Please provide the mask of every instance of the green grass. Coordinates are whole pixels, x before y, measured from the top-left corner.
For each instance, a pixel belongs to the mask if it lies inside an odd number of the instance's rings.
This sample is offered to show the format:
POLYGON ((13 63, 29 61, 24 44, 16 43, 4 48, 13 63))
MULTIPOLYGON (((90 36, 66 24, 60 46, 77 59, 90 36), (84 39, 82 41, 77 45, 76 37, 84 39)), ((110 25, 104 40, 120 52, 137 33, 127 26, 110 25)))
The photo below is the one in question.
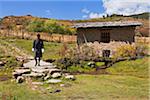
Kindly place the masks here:
POLYGON ((38 90, 34 91, 25 84, 17 84, 14 82, 8 81, 0 82, 0 92, 1 96, 4 95, 2 96, 6 95, 8 99, 7 100, 17 100, 63 100, 108 100, 112 99, 116 100, 148 100, 148 79, 145 79, 132 76, 128 76, 108 75, 77 75, 77 80, 73 82, 67 82, 72 85, 69 87, 61 87, 58 85, 49 85, 45 86, 48 87, 48 86, 52 88, 51 90, 59 89, 62 91, 59 93, 54 94, 48 93, 51 91, 47 90, 45 91, 47 92, 40 92, 40 90, 38 90))
POLYGON ((123 61, 115 64, 111 67, 107 69, 107 73, 108 72, 112 74, 127 75, 129 75, 139 77, 148 78, 149 76, 149 66, 148 68, 149 62, 149 57, 146 57, 144 58, 130 61, 126 60, 128 61, 123 61))
MULTIPOLYGON (((73 81, 66 81, 64 80, 63 84, 71 84, 71 86, 67 87, 60 87, 60 85, 45 84, 42 86, 38 86, 39 89, 35 90, 32 90, 30 86, 29 87, 26 83, 20 84, 18 84, 13 81, 10 81, 13 79, 9 79, 6 81, 0 81, 0 99, 5 100, 148 100, 149 98, 149 88, 148 65, 148 61, 149 57, 145 57, 145 58, 134 60, 136 61, 123 61, 115 64, 111 67, 105 70, 110 74, 94 75, 76 75, 77 80, 73 81), (50 92, 51 90, 55 90, 60 88, 61 92, 59 93, 51 94, 50 92), (50 87, 50 90, 46 90, 47 87, 50 87)), ((31 50, 32 46, 32 40, 14 39, 10 38, 12 39, 5 38, 0 41, 4 41, 16 46, 22 50, 23 50, 29 54, 33 54, 31 50)), ((44 59, 54 58, 58 58, 59 56, 57 52, 58 52, 63 44, 61 43, 45 42, 45 48, 44 59)), ((12 57, 8 57, 4 55, 3 56, 4 51, 0 49, 0 60, 2 60, 6 59, 8 62, 5 70, 0 70, 0 79, 4 77, 5 75, 5 78, 11 76, 12 69, 7 66, 16 66, 16 60, 12 57)), ((69 46, 74 46, 74 44, 69 44, 69 46)), ((102 65, 102 63, 97 63, 97 65, 102 65)), ((87 68, 87 71, 92 70, 87 68)), ((77 69, 76 67, 75 69, 71 69, 73 70, 77 69)), ((82 68, 81 71, 83 70, 82 68)))
MULTIPOLYGON (((44 42, 45 52, 43 54, 43 59, 56 59, 60 58, 59 51, 61 51, 62 46, 63 48, 63 43, 51 42, 45 42, 47 41, 44 42)), ((34 56, 34 52, 32 52, 32 48, 33 40, 15 39, 17 38, 2 38, 0 39, 11 44, 19 48, 27 53, 27 54, 32 55, 34 56)), ((69 47, 71 47, 75 46, 75 43, 71 43, 66 45, 69 47)))

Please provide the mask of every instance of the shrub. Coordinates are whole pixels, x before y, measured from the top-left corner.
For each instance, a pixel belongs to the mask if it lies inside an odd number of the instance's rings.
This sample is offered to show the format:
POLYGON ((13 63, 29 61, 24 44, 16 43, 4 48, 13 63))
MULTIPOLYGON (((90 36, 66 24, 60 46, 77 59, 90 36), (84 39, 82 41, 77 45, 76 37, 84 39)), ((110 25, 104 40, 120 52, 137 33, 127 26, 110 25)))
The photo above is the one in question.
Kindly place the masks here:
POLYGON ((44 32, 52 34, 54 33, 61 34, 74 34, 75 33, 75 29, 71 28, 70 27, 66 25, 64 25, 58 24, 60 23, 56 20, 50 19, 51 20, 46 20, 38 19, 39 18, 35 19, 28 24, 27 29, 28 31, 33 32, 44 32))
POLYGON ((124 44, 117 48, 114 54, 114 58, 125 57, 135 57, 136 55, 136 46, 134 44, 130 44, 126 43, 128 44, 124 44))

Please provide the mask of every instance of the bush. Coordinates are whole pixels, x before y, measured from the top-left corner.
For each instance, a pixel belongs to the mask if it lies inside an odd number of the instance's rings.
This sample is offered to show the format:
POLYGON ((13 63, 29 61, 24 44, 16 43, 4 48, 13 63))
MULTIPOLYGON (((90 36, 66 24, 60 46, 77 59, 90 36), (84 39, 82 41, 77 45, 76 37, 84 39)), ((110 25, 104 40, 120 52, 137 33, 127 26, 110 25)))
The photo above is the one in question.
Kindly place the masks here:
POLYGON ((59 22, 55 20, 49 19, 51 20, 46 20, 38 19, 39 18, 35 19, 28 24, 27 29, 28 31, 33 32, 44 32, 52 34, 54 33, 63 34, 70 34, 68 35, 73 34, 75 33, 75 29, 73 29, 66 25, 63 25, 59 24, 59 22))
POLYGON ((121 58, 126 57, 135 57, 136 55, 136 46, 133 44, 126 44, 122 45, 116 49, 114 56, 116 58, 123 57, 121 58))
POLYGON ((115 59, 116 58, 121 57, 123 58, 126 57, 133 57, 140 56, 144 56, 148 55, 148 49, 147 45, 143 44, 136 43, 132 43, 132 44, 127 43, 120 46, 121 47, 116 48, 116 50, 114 54, 115 59))

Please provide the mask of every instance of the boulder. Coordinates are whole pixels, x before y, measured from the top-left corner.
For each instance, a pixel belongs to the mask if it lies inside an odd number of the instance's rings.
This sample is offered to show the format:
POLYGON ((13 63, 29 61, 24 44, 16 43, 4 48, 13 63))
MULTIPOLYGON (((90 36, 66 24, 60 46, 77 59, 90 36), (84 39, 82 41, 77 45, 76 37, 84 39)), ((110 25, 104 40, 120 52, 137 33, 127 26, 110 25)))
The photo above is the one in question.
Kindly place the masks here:
POLYGON ((59 79, 51 79, 45 82, 48 83, 53 83, 51 84, 61 83, 63 81, 59 79))
POLYGON ((16 80, 17 83, 21 83, 25 81, 25 78, 22 76, 18 76, 16 80))
POLYGON ((54 73, 50 76, 53 78, 57 78, 61 77, 61 74, 57 72, 54 73))
POLYGON ((74 75, 67 75, 66 74, 65 79, 75 80, 76 79, 74 75))

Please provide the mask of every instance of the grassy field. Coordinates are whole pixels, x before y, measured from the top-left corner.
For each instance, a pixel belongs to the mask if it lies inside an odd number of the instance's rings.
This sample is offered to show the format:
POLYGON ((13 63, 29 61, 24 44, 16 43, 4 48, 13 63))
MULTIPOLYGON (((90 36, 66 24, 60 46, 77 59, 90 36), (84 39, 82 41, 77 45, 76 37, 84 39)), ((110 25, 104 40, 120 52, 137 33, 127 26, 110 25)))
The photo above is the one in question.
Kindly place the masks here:
MULTIPOLYGON (((21 84, 17 84, 9 77, 8 77, 11 71, 8 71, 11 69, 5 70, 0 70, 0 99, 5 100, 149 100, 149 84, 148 61, 149 57, 143 57, 145 58, 135 60, 133 61, 123 61, 115 64, 111 67, 107 69, 106 68, 107 74, 93 75, 84 74, 76 75, 77 80, 73 81, 65 81, 62 83, 66 85, 65 87, 61 87, 60 84, 45 84, 41 86, 39 85, 32 86, 28 84, 25 83, 21 84), (61 92, 57 93, 50 93, 50 92, 55 90, 60 88, 61 92), (50 88, 48 89, 45 88, 50 88)), ((5 46, 4 43, 5 42, 9 43, 19 48, 29 54, 33 54, 31 51, 32 45, 32 41, 30 40, 14 39, 8 39, 1 38, 0 42, 0 46, 1 45, 5 46)), ((64 44, 60 43, 45 42, 45 50, 44 59, 57 58, 59 57, 58 52, 61 47, 64 44)), ((11 62, 6 66, 4 67, 10 66, 10 64, 12 64, 11 66, 16 66, 16 60, 13 60, 15 59, 9 57, 5 57, 7 59, 13 59, 11 60, 13 61, 7 60, 11 62)), ((4 57, 5 55, 3 55, 4 51, 0 48, 1 55, 0 57, 4 57)), ((74 46, 74 44, 69 44, 69 46, 74 46)))
POLYGON ((128 76, 110 75, 77 75, 77 80, 73 82, 68 82, 72 85, 68 87, 61 87, 58 85, 48 85, 47 87, 53 88, 51 90, 59 89, 62 91, 59 93, 52 94, 51 95, 50 90, 45 90, 44 92, 39 89, 37 90, 33 90, 25 84, 17 84, 13 82, 9 81, 0 82, 0 91, 1 97, 5 98, 4 97, 8 98, 7 100, 17 100, 108 100, 112 99, 116 100, 148 100, 148 79, 140 78, 132 76, 128 76))
MULTIPOLYGON (((34 53, 32 51, 33 40, 15 39, 17 38, 6 38, 2 37, 4 38, 1 37, 0 40, 1 38, 1 43, 6 42, 13 45, 14 46, 18 48, 28 54, 34 56, 34 53)), ((50 42, 46 42, 45 40, 44 44, 45 52, 43 54, 43 59, 56 59, 60 57, 59 53, 61 50, 62 47, 63 49, 63 43, 50 42)), ((66 44, 68 48, 71 47, 75 46, 75 43, 70 44, 72 43, 68 44, 66 44)))

